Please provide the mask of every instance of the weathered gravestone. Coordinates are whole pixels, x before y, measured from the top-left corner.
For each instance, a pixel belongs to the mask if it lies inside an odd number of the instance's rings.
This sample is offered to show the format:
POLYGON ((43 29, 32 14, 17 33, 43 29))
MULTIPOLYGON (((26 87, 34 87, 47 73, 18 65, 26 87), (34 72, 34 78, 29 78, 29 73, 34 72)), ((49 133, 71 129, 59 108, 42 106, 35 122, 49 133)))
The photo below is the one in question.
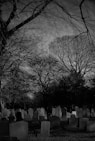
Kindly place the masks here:
POLYGON ((9 121, 5 120, 0 120, 0 136, 9 136, 9 121))
POLYGON ((28 123, 24 121, 19 121, 17 122, 11 123, 9 127, 10 129, 10 137, 16 137, 21 141, 26 141, 28 137, 28 123))
POLYGON ((77 114, 78 118, 82 118, 83 116, 83 110, 84 109, 80 108, 77 110, 77 114))
POLYGON ((87 130, 87 126, 88 124, 89 118, 80 118, 79 121, 79 129, 85 131, 87 130))
POLYGON ((52 110, 52 116, 55 116, 56 114, 56 108, 53 107, 52 110))
POLYGON ((87 117, 90 118, 91 114, 90 115, 90 110, 91 109, 87 108, 87 117))
POLYGON ((66 118, 66 114, 67 110, 64 106, 62 109, 62 118, 66 118))
POLYGON ((87 131, 91 132, 95 132, 95 118, 94 120, 90 119, 87 125, 87 131))
POLYGON ((43 108, 38 108, 38 116, 40 121, 47 119, 47 114, 44 108, 42 107, 43 108))
POLYGON ((50 124, 50 128, 55 128, 59 127, 61 122, 60 123, 60 118, 56 116, 52 116, 49 118, 50 124))
POLYGON ((41 124, 41 132, 40 136, 43 137, 49 137, 50 135, 50 121, 42 121, 41 124))
POLYGON ((76 115, 71 115, 71 117, 69 119, 69 124, 71 127, 75 127, 75 129, 78 125, 78 119, 74 116, 76 115))
POLYGON ((29 108, 28 111, 28 113, 31 119, 33 118, 33 108, 29 108))
POLYGON ((55 112, 55 116, 59 117, 60 119, 62 117, 62 113, 61 108, 59 105, 57 108, 56 106, 55 112))
POLYGON ((95 117, 95 111, 93 107, 91 110, 91 117, 95 117))

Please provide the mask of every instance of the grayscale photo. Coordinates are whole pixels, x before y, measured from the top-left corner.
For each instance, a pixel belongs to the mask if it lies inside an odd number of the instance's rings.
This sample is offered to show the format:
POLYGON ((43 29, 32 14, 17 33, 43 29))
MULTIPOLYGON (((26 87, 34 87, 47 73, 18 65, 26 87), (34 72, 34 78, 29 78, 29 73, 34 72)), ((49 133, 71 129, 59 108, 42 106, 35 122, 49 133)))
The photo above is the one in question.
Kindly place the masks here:
POLYGON ((0 141, 95 141, 95 0, 0 0, 0 141))

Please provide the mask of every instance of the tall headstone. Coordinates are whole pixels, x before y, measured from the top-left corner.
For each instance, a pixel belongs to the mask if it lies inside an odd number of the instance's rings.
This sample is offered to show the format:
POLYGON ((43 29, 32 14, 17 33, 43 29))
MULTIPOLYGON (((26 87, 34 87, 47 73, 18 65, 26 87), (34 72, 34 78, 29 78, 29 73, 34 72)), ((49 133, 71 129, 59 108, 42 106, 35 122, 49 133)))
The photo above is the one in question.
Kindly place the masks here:
POLYGON ((38 114, 39 120, 42 119, 42 120, 47 119, 47 114, 44 108, 42 107, 38 109, 38 114))
POLYGON ((50 135, 50 121, 42 121, 41 124, 41 137, 49 137, 50 135))
POLYGON ((65 118, 66 116, 67 109, 64 107, 62 109, 62 117, 65 118))
POLYGON ((0 120, 0 136, 9 136, 9 121, 5 120, 0 120))
POLYGON ((82 118, 83 116, 83 109, 81 108, 79 108, 77 112, 77 114, 78 118, 82 118))
POLYGON ((59 117, 60 119, 62 116, 62 111, 60 106, 59 106, 55 108, 55 116, 59 117))
POLYGON ((91 110, 91 117, 95 117, 95 111, 93 107, 91 110))
POLYGON ((28 113, 31 119, 33 118, 33 108, 29 108, 28 111, 28 113))
POLYGON ((87 117, 90 118, 91 113, 90 115, 90 110, 91 109, 87 108, 87 117))
POLYGON ((87 129, 87 127, 89 120, 88 118, 80 118, 79 121, 79 129, 82 130, 86 131, 87 129))
POLYGON ((69 112, 66 113, 66 118, 70 119, 69 118, 71 117, 71 113, 69 112))
POLYGON ((78 125, 78 120, 74 114, 73 113, 69 119, 69 125, 72 127, 77 127, 78 125))
POLYGON ((52 116, 55 116, 56 114, 56 108, 53 107, 52 110, 52 116))

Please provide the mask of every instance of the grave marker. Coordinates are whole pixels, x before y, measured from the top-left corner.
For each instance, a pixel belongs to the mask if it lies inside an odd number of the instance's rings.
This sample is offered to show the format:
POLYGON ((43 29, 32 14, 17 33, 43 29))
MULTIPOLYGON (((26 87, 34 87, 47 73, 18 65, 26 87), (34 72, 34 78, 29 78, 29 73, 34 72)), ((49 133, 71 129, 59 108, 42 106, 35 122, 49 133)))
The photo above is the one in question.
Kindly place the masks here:
POLYGON ((42 121, 41 124, 41 136, 44 137, 49 137, 50 135, 50 122, 48 121, 42 121))
POLYGON ((10 129, 10 137, 16 137, 21 141, 26 141, 28 137, 28 123, 24 121, 18 121, 20 122, 11 123, 9 127, 10 129))

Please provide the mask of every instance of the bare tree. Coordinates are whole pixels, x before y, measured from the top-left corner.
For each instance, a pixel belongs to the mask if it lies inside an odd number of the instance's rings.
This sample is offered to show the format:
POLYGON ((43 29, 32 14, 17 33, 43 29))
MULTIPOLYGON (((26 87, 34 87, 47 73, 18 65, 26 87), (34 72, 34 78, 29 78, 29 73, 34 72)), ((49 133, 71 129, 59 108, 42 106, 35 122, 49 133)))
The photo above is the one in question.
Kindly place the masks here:
MULTIPOLYGON (((3 61, 5 64, 4 60, 4 56, 5 56, 8 45, 7 44, 9 40, 10 40, 12 36, 13 38, 13 35, 23 27, 40 15, 44 10, 47 6, 52 0, 43 0, 39 1, 35 0, 28 1, 16 0, 1 0, 0 3, 0 95, 1 93, 1 83, 3 72, 3 68, 4 66, 3 61), (7 8, 9 7, 8 11, 6 11, 6 7, 7 8), (16 20, 17 18, 19 22, 16 22, 16 20), (28 12, 28 14, 26 17, 25 13, 27 14, 28 12), (3 14, 7 13, 6 14, 6 15, 3 14), (28 10, 30 11, 27 11, 28 10)), ((11 47, 13 47, 12 45, 11 47)))
POLYGON ((38 93, 40 91, 47 91, 47 88, 55 81, 57 81, 57 77, 56 75, 58 72, 57 63, 58 61, 51 56, 35 56, 35 57, 29 60, 28 59, 28 63, 31 68, 31 72, 29 76, 29 77, 31 80, 32 88, 33 86, 34 90, 35 92, 37 89, 38 93))
POLYGON ((92 41, 92 43, 88 41, 87 36, 85 36, 81 35, 83 36, 77 36, 79 37, 75 38, 75 40, 73 36, 67 36, 60 38, 55 39, 52 43, 51 41, 50 47, 49 45, 50 50, 59 61, 61 64, 69 74, 71 73, 73 77, 73 75, 72 73, 76 74, 77 77, 80 76, 84 78, 85 76, 94 71, 95 71, 95 58, 94 60, 95 53, 95 49, 93 43, 92 41))

